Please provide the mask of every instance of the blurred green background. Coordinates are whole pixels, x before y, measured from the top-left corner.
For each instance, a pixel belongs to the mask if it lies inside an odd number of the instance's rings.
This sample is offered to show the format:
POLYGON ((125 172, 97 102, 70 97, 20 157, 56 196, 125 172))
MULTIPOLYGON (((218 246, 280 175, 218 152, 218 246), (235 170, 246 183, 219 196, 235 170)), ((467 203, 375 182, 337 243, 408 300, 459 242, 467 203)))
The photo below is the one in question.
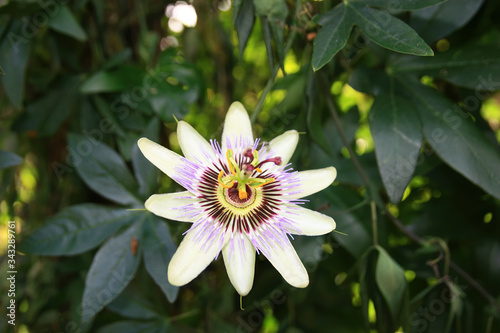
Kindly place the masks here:
MULTIPOLYGON (((256 0, 174 2, 170 1, 0 0, 0 62, 2 87, 0 91, 0 244, 8 244, 8 221, 16 221, 16 326, 9 325, 7 316, 0 316, 0 330, 9 332, 393 332, 497 332, 500 328, 499 283, 500 267, 500 53, 499 1, 439 0, 260 1, 256 0), (179 153, 175 119, 187 121, 206 138, 220 140, 224 116, 232 101, 241 101, 250 113, 256 136, 268 141, 287 130, 296 129, 302 134, 292 161, 295 171, 335 165, 339 176, 332 187, 310 197, 306 206, 334 217, 339 232, 319 237, 296 237, 293 243, 311 277, 307 289, 291 288, 263 256, 257 258, 254 288, 243 300, 244 311, 219 258, 196 279, 182 288, 171 287, 153 267, 165 267, 187 226, 128 208, 143 208, 143 201, 152 194, 179 191, 183 189, 145 160, 136 147, 136 140, 144 135, 179 153), (119 287, 101 295, 100 305, 86 307, 86 297, 115 279, 119 287), (107 273, 106 280, 93 280, 88 273, 91 268, 107 273), (94 257, 99 250, 109 255, 105 260, 94 257)), ((9 304, 8 285, 2 277, 0 299, 3 310, 9 304)), ((9 271, 7 246, 2 245, 1 273, 9 271)))

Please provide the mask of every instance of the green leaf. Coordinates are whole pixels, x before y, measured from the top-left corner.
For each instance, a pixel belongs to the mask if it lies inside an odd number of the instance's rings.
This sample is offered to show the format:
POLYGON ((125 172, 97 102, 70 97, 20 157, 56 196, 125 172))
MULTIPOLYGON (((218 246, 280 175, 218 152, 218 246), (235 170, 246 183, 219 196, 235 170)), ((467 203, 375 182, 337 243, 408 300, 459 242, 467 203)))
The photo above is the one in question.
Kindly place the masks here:
POLYGON ((354 24, 347 14, 346 8, 342 3, 318 17, 318 22, 323 26, 314 40, 314 45, 313 49, 312 62, 313 69, 316 71, 320 69, 334 57, 346 44, 354 24))
POLYGON ((359 270, 360 295, 362 312, 366 328, 368 331, 369 323, 369 290, 373 290, 376 289, 376 286, 370 286, 375 285, 374 281, 368 275, 370 270, 370 256, 374 255, 371 253, 377 253, 371 249, 366 252, 368 253, 363 254, 360 261, 359 270))
POLYGON ((275 23, 276 21, 280 21, 284 29, 284 22, 288 14, 288 8, 286 4, 285 0, 253 0, 255 8, 256 14, 258 16, 264 16, 268 18, 271 23, 275 23))
MULTIPOLYGON (((355 258, 359 258, 371 246, 371 237, 362 221, 369 221, 369 215, 366 214, 367 210, 358 209, 353 211, 352 208, 362 203, 363 199, 358 195, 346 187, 337 187, 333 189, 330 187, 321 192, 321 196, 327 198, 327 202, 331 203, 332 207, 328 207, 323 213, 331 216, 335 219, 337 225, 336 230, 348 235, 332 233, 337 241, 355 258)), ((321 202, 324 204, 324 200, 321 202)))
POLYGON ((446 36, 464 26, 478 11, 485 0, 477 0, 473 1, 467 0, 449 0, 437 6, 425 8, 411 13, 409 24, 414 28, 427 43, 432 43, 446 36))
POLYGON ((124 209, 109 208, 104 206, 92 204, 81 204, 66 208, 48 220, 39 228, 25 238, 21 244, 21 250, 28 253, 40 255, 75 255, 89 250, 101 244, 106 238, 125 225, 130 224, 140 215, 136 212, 129 212, 124 209))
POLYGON ((404 1, 384 0, 350 0, 349 2, 357 4, 361 4, 380 7, 384 7, 390 10, 413 10, 420 9, 433 6, 444 2, 448 0, 408 0, 404 1))
POLYGON ((95 15, 97 19, 97 22, 99 26, 103 26, 104 18, 105 17, 106 3, 101 2, 103 1, 96 0, 92 0, 92 4, 94 8, 95 12, 95 15))
POLYGON ((242 0, 237 9, 237 6, 235 2, 234 23, 236 29, 239 43, 239 56, 241 61, 244 50, 247 44, 248 40, 253 28, 255 21, 255 11, 254 7, 253 0, 242 0))
POLYGON ((108 304, 116 298, 129 283, 133 278, 139 265, 141 255, 142 241, 140 240, 141 228, 141 223, 136 223, 124 232, 110 239, 99 249, 94 258, 86 279, 82 302, 82 323, 91 319, 108 304), (139 242, 135 253, 132 253, 131 244, 133 238, 139 242))
POLYGON ((22 31, 23 24, 19 21, 14 21, 11 25, 5 36, 1 39, 0 46, 0 63, 2 66, 4 74, 1 78, 4 90, 8 98, 14 107, 18 109, 21 108, 24 97, 26 69, 29 57, 31 44, 30 40, 22 31))
POLYGON ((412 312, 410 320, 414 332, 424 332, 428 333, 441 332, 449 332, 446 328, 449 319, 449 315, 451 296, 449 291, 443 280, 440 280, 425 289, 412 299, 411 304, 412 312), (432 317, 428 316, 432 313, 432 317))
POLYGON ((397 79, 411 92, 422 121, 423 131, 425 139, 438 155, 451 167, 487 192, 499 199, 500 197, 500 153, 469 118, 469 114, 465 113, 460 107, 441 95, 434 89, 424 86, 417 82, 409 82, 407 77, 397 79))
POLYGON ((382 247, 376 246, 379 253, 377 262, 375 275, 377 284, 381 292, 391 311, 393 320, 398 318, 402 307, 407 283, 405 278, 404 271, 390 256, 382 247))
MULTIPOLYGON (((112 69, 116 67, 121 66, 126 62, 130 60, 132 56, 132 51, 130 48, 126 48, 112 55, 102 66, 103 69, 106 70, 112 69)), ((96 6, 95 2, 93 6, 96 6)))
MULTIPOLYGON (((139 184, 139 194, 146 198, 152 194, 158 186, 158 169, 144 157, 136 142, 132 147, 132 154, 131 158, 135 176, 139 184)), ((160 124, 157 118, 153 118, 142 133, 142 137, 146 137, 155 142, 159 142, 159 136, 160 124)))
POLYGON ((462 313, 464 305, 462 299, 465 295, 459 286, 451 281, 447 281, 446 284, 448 288, 451 295, 450 306, 450 312, 448 320, 447 325, 446 331, 449 331, 452 326, 455 319, 459 319, 462 317, 462 313))
POLYGON ((261 22, 264 39, 268 55, 269 62, 272 70, 273 66, 273 45, 271 35, 272 35, 274 42, 274 49, 277 55, 280 66, 284 73, 284 31, 286 23, 286 18, 288 15, 288 8, 285 0, 253 0, 255 8, 256 15, 261 17, 261 22))
POLYGON ((48 25, 54 30, 66 35, 74 38, 80 41, 87 41, 87 36, 85 32, 76 19, 73 14, 70 10, 66 5, 56 5, 58 9, 57 13, 50 19, 48 25))
POLYGON ((21 164, 23 162, 23 158, 16 154, 8 151, 1 151, 0 149, 0 169, 2 169, 21 164))
MULTIPOLYGON (((352 160, 347 159, 337 159, 336 162, 330 165, 335 165, 338 174, 336 180, 341 183, 350 184, 358 186, 365 186, 364 182, 357 171, 353 166, 352 160)), ((380 177, 380 173, 377 165, 375 153, 366 153, 358 157, 359 162, 367 175, 370 179, 374 187, 380 187, 384 185, 380 177)))
POLYGON ((146 321, 148 322, 140 321, 136 321, 129 320, 125 321, 120 321, 109 324, 102 327, 96 333, 138 333, 136 332, 145 333, 163 333, 169 331, 169 324, 165 321, 146 321))
POLYGON ((323 108, 316 106, 318 91, 318 89, 315 75, 311 75, 308 81, 306 91, 307 115, 307 126, 309 133, 308 133, 311 137, 323 150, 326 154, 331 155, 332 152, 325 135, 323 129, 323 118, 321 114, 323 108))
POLYGON ((284 50, 284 23, 282 22, 277 22, 269 21, 270 25, 272 36, 273 34, 275 48, 282 71, 285 73, 284 66, 284 57, 285 59, 284 50))
POLYGON ((179 64, 168 58, 162 58, 157 68, 157 72, 153 77, 155 89, 147 97, 155 113, 165 122, 170 122, 174 121, 173 114, 179 120, 183 119, 189 111, 190 107, 200 99, 204 95, 205 91, 203 84, 204 80, 201 74, 195 66, 188 64, 179 64))
POLYGON ((348 2, 346 8, 349 19, 354 21, 357 26, 365 33, 367 37, 377 44, 390 50, 401 53, 423 56, 432 56, 434 51, 423 41, 415 31, 402 21, 386 12, 348 2))
POLYGON ((266 47, 266 51, 269 65, 272 70, 274 67, 274 61, 272 44, 271 29, 270 24, 268 20, 265 16, 261 16, 260 19, 262 32, 263 34, 264 43, 266 47))
MULTIPOLYGON (((106 120, 109 124, 112 130, 121 138, 125 138, 127 134, 125 132, 121 125, 118 121, 114 111, 116 111, 110 107, 114 103, 109 103, 102 97, 98 95, 95 95, 91 98, 94 104, 97 111, 101 114, 102 118, 106 120)), ((130 113, 126 115, 130 118, 130 113)), ((121 118, 127 118, 122 115, 121 118)))
POLYGON ((68 141, 70 153, 69 157, 76 168, 79 175, 89 187, 104 197, 123 205, 142 206, 136 195, 138 186, 121 156, 105 144, 90 137, 70 133, 68 136, 68 141))
POLYGON ((391 88, 391 84, 389 78, 383 70, 379 69, 369 68, 361 66, 355 69, 351 74, 349 78, 348 84, 354 89, 365 94, 378 95, 383 92, 389 92, 391 88))
POLYGON ((155 310, 153 306, 146 299, 142 298, 141 294, 137 292, 131 292, 130 288, 126 288, 116 299, 115 297, 114 301, 107 305, 107 310, 108 309, 123 316, 128 318, 141 319, 150 319, 155 318, 160 316, 155 310))
MULTIPOLYGON (((140 68, 132 65, 122 65, 111 71, 101 71, 97 72, 88 78, 82 83, 80 91, 85 94, 90 94, 108 92, 113 92, 131 90, 136 87, 142 88, 149 75, 140 68)), ((131 98, 130 93, 127 97, 131 98)))
POLYGON ((402 198, 404 192, 414 172, 422 142, 422 136, 420 127, 420 123, 416 109, 404 99, 392 93, 391 94, 381 93, 375 100, 370 111, 370 129, 374 141, 378 167, 389 198, 394 203, 398 203, 402 198))
POLYGON ((392 67, 395 73, 416 73, 422 75, 427 75, 446 80, 460 86, 481 91, 485 91, 492 92, 500 89, 500 47, 493 45, 486 46, 478 45, 470 45, 456 50, 451 50, 438 54, 432 58, 410 57, 402 57, 396 61, 392 67))
POLYGON ((168 281, 167 270, 168 265, 172 257, 176 250, 176 246, 171 236, 169 229, 164 221, 151 214, 148 220, 143 226, 144 248, 144 261, 146 269, 154 280, 160 287, 170 302, 173 303, 177 297, 179 288, 170 284, 168 281))
POLYGON ((72 77, 66 77, 61 79, 55 84, 51 88, 42 98, 30 104, 26 107, 26 111, 19 116, 14 123, 12 128, 17 131, 23 131, 36 130, 38 135, 43 136, 50 136, 57 132, 57 131, 77 106, 79 101, 79 95, 78 90, 80 83, 80 79, 77 75, 72 77))
MULTIPOLYGON (((245 0, 235 0, 231 3, 233 3, 233 10, 232 21, 234 27, 236 24, 237 19, 240 12, 241 6, 244 1, 247 1, 245 0)), ((253 0, 251 0, 252 2, 253 4, 253 0)))

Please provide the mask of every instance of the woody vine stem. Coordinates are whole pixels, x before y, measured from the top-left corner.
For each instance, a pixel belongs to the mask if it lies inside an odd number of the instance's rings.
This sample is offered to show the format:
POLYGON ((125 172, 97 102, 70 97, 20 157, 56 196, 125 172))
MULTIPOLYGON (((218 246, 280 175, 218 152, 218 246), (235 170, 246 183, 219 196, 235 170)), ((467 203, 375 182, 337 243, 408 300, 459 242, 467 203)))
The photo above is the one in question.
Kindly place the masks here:
MULTIPOLYGON (((376 212, 373 212, 377 202, 372 184, 363 168, 359 162, 357 156, 351 147, 340 123, 337 110, 338 108, 330 93, 329 89, 330 85, 322 73, 318 73, 319 83, 321 87, 336 128, 344 145, 348 151, 351 160, 367 189, 368 195, 371 196, 372 227, 373 231, 373 241, 375 246, 377 243, 377 233, 376 212)), ((477 281, 469 274, 457 264, 449 259, 449 266, 493 306, 500 315, 500 305, 492 295, 477 281)), ((380 203, 377 204, 379 208, 398 230, 418 245, 422 245, 427 242, 417 234, 410 230, 397 218, 393 215, 380 203)), ((440 246, 440 252, 447 250, 447 246, 440 246)), ((433 269, 437 270, 437 262, 432 263, 433 269)), ((447 274, 441 278, 446 279, 450 278, 447 274)), ((444 255, 450 255, 448 253, 444 255)))

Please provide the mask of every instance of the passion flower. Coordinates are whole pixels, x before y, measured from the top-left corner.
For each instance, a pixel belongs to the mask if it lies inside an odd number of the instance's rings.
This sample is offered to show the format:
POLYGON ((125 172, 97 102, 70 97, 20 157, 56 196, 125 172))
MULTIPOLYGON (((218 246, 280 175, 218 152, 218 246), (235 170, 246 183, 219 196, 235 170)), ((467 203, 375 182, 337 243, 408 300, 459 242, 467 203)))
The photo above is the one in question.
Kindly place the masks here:
POLYGON ((331 217, 299 206, 304 198, 329 186, 336 177, 336 169, 332 167, 300 172, 294 171, 288 163, 298 143, 298 132, 294 130, 288 131, 267 143, 261 143, 259 139, 254 140, 250 120, 246 111, 241 103, 236 102, 231 105, 225 120, 221 144, 214 140, 208 142, 185 121, 178 122, 177 134, 183 157, 145 138, 138 140, 139 148, 148 160, 188 191, 153 195, 145 203, 146 209, 166 219, 192 223, 168 265, 168 279, 171 284, 179 286, 187 284, 200 274, 222 252, 223 258, 230 281, 241 296, 248 294, 253 284, 256 252, 265 256, 290 285, 304 289, 309 283, 308 274, 290 241, 292 234, 315 236, 330 233, 335 227, 335 222, 331 217))

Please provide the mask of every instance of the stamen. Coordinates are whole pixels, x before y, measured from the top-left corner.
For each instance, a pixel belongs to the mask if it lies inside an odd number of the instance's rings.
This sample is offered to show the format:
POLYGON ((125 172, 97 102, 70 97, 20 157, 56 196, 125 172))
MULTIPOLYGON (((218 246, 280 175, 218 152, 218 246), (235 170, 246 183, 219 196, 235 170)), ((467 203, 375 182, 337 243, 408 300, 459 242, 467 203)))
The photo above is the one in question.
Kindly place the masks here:
POLYGON ((235 167, 237 167, 236 161, 235 161, 233 157, 233 153, 231 149, 227 149, 226 153, 227 161, 228 159, 228 164, 230 171, 233 175, 236 175, 235 167))
POLYGON ((275 157, 259 162, 259 154, 257 150, 252 150, 251 148, 247 148, 240 157, 241 169, 235 158, 231 149, 227 149, 226 156, 230 173, 223 179, 224 171, 221 171, 218 176, 218 182, 226 189, 232 188, 237 181, 238 196, 241 201, 247 199, 249 194, 247 192, 246 185, 248 185, 252 188, 258 188, 276 181, 274 178, 249 178, 254 171, 261 173, 264 171, 260 168, 264 163, 273 163, 279 166, 282 162, 281 157, 275 157), (232 181, 230 184, 226 185, 228 181, 232 181))
POLYGON ((254 188, 258 188, 271 183, 275 181, 275 178, 269 178, 264 181, 265 182, 258 184, 260 185, 254 186, 250 184, 253 183, 260 182, 260 179, 253 180, 248 183, 248 185, 254 188))
POLYGON ((274 178, 271 178, 267 179, 267 181, 255 187, 256 188, 258 188, 271 183, 275 181, 275 179, 274 178))
POLYGON ((234 181, 233 179, 229 185, 225 185, 222 181, 222 179, 221 179, 224 172, 225 171, 221 170, 218 176, 218 181, 224 188, 228 188, 228 189, 233 187, 235 180, 234 181))

